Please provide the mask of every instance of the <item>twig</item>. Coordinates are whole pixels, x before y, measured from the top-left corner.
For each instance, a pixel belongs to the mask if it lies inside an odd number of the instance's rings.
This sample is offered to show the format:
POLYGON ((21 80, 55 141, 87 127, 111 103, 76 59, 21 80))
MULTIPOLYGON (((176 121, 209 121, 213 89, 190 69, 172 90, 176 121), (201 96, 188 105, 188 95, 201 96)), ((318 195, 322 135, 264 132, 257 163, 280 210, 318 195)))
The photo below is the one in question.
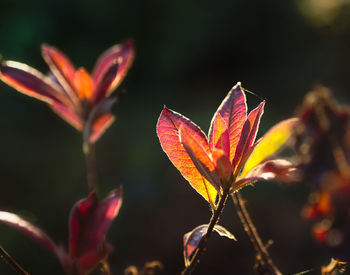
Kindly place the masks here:
POLYGON ((232 193, 232 198, 237 211, 238 215, 245 230, 248 235, 250 240, 254 247, 257 253, 257 257, 258 265, 257 270, 260 274, 283 275, 274 264, 266 248, 257 232, 256 228, 253 223, 247 210, 244 199, 241 196, 239 192, 232 193))
POLYGON ((216 209, 213 213, 210 220, 208 228, 206 233, 201 239, 199 243, 195 253, 192 258, 189 265, 181 272, 181 275, 190 275, 196 267, 198 264, 200 260, 200 258, 206 250, 208 241, 213 231, 214 227, 217 223, 221 215, 228 196, 228 193, 226 193, 221 196, 216 209))
POLYGON ((17 273, 17 274, 24 275, 29 275, 29 273, 22 268, 10 255, 6 252, 2 246, 0 246, 0 257, 10 265, 17 273))
POLYGON ((96 158, 95 153, 94 144, 91 143, 87 141, 84 141, 83 148, 83 149, 85 156, 86 162, 87 180, 88 186, 91 192, 97 190, 97 177, 96 162, 96 158))

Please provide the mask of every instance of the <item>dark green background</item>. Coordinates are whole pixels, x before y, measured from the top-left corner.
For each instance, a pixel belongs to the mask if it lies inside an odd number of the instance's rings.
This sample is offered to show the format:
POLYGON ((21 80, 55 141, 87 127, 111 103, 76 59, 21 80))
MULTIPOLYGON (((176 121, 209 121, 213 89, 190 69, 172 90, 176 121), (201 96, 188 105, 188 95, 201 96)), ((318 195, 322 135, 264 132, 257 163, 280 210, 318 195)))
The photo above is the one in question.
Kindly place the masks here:
MULTIPOLYGON (((14 60, 26 63, 45 73, 49 70, 40 55, 40 46, 43 42, 56 46, 68 55, 74 64, 91 70, 96 59, 105 49, 129 37, 135 40, 136 59, 127 77, 118 90, 127 89, 113 110, 118 119, 97 143, 99 182, 103 195, 120 185, 124 186, 124 202, 119 215, 110 229, 108 238, 116 247, 110 258, 113 274, 122 274, 123 269, 129 265, 142 266, 146 261, 159 260, 165 265, 164 274, 178 274, 183 267, 182 248, 182 235, 195 227, 209 221, 210 211, 205 201, 187 184, 162 151, 155 130, 156 122, 164 104, 190 118, 207 132, 213 114, 231 87, 238 81, 267 101, 259 136, 275 123, 293 115, 304 94, 319 82, 332 88, 340 101, 347 102, 350 85, 350 26, 349 7, 346 3, 331 21, 323 25, 311 20, 309 16, 313 11, 302 14, 300 7, 304 1, 256 0, 196 1, 136 0, 62 1, 0 0, 0 52, 5 60, 14 60)), ((50 111, 45 104, 23 95, 0 82, 0 177, 0 209, 19 213, 41 227, 57 241, 66 244, 68 236, 67 222, 70 209, 77 200, 87 195, 84 160, 82 153, 80 134, 50 111)), ((259 183, 253 188, 248 186, 243 192, 249 203, 249 208, 264 240, 274 239, 275 244, 269 249, 278 267, 288 275, 327 263, 334 254, 329 248, 315 244, 310 235, 311 223, 301 219, 300 212, 309 190, 306 185, 288 186, 271 183, 259 183)), ((220 223, 237 236, 237 243, 214 236, 196 274, 251 274, 254 257, 253 249, 242 229, 230 201, 220 223)), ((32 274, 61 274, 62 270, 56 259, 38 245, 5 226, 0 225, 0 244, 32 274)), ((15 274, 4 262, 0 261, 0 274, 15 274)), ((255 96, 247 95, 250 109, 260 102, 255 96)), ((327 17, 321 14, 320 19, 327 17)))

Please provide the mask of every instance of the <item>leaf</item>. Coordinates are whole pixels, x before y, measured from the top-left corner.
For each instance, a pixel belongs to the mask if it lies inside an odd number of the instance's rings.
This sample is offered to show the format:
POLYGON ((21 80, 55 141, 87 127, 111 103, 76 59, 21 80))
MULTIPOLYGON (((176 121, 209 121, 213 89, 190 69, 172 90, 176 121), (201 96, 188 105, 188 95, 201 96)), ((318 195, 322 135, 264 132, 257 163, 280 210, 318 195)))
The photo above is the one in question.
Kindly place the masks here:
POLYGON ((88 223, 97 207, 98 202, 96 192, 92 192, 88 197, 77 202, 73 207, 70 213, 69 224, 69 250, 70 258, 73 259, 78 257, 86 251, 88 244, 84 242, 83 235, 86 229, 88 223))
POLYGON ((118 99, 115 97, 109 97, 105 98, 92 109, 86 122, 85 123, 84 135, 84 139, 92 143, 96 142, 114 121, 115 117, 111 112, 113 105, 118 99))
POLYGON ((194 189, 199 193, 213 206, 216 198, 217 192, 215 188, 201 175, 186 150, 180 142, 179 133, 179 129, 182 124, 185 124, 190 130, 190 134, 204 149, 209 154, 210 152, 207 140, 205 134, 200 129, 200 128, 187 118, 165 107, 164 108, 158 120, 157 127, 157 132, 162 148, 169 158, 172 163, 189 182, 194 189))
POLYGON ((118 73, 119 65, 116 61, 115 63, 112 63, 108 69, 104 71, 103 75, 101 75, 100 81, 96 83, 96 89, 93 95, 93 100, 94 102, 98 102, 105 97, 108 91, 111 87, 118 73))
POLYGON ((79 101, 74 82, 76 70, 70 61, 62 52, 55 48, 45 44, 42 44, 42 55, 44 59, 59 82, 62 86, 67 95, 76 105, 79 101))
POLYGON ((54 102, 50 104, 51 109, 59 116, 63 119, 70 124, 79 131, 81 131, 83 128, 83 122, 81 118, 73 111, 68 107, 58 102, 54 102))
POLYGON ((291 137, 293 133, 293 128, 295 127, 299 120, 295 118, 285 120, 279 123, 270 129, 257 143, 245 164, 241 174, 242 178, 246 176, 248 172, 252 170, 256 166, 260 163, 274 154, 281 150, 281 149, 288 141, 291 137))
POLYGON ((244 93, 241 87, 241 83, 239 81, 230 91, 217 110, 212 120, 211 125, 209 131, 209 140, 213 133, 215 121, 218 119, 218 114, 220 114, 226 124, 228 130, 230 142, 230 161, 232 161, 235 155, 236 148, 240 138, 241 134, 242 128, 246 120, 247 114, 246 98, 244 93))
MULTIPOLYGON (((193 254, 196 250, 200 242, 204 235, 206 235, 209 224, 205 224, 199 226, 195 228, 191 231, 185 234, 183 238, 184 246, 184 259, 186 268, 190 263, 193 254)), ((216 231, 219 235, 236 241, 236 239, 233 234, 223 227, 219 225, 215 225, 214 227, 214 231, 216 231)))
POLYGON ((219 177, 216 172, 214 164, 207 151, 203 147, 191 134, 191 129, 185 125, 187 124, 181 124, 179 130, 180 141, 198 170, 218 191, 220 186, 220 181, 219 177))
POLYGON ((67 102, 67 99, 65 99, 62 89, 55 83, 49 78, 43 75, 38 71, 22 63, 11 61, 5 61, 0 63, 0 79, 20 92, 27 95, 48 103, 59 102, 67 102))
POLYGON ((212 152, 216 149, 219 149, 223 151, 225 155, 229 158, 230 154, 230 142, 229 135, 226 123, 223 119, 219 112, 214 120, 212 130, 209 136, 209 145, 212 152))
POLYGON ((233 187, 234 191, 238 190, 246 185, 250 184, 257 181, 278 181, 289 182, 296 181, 298 177, 297 168, 296 170, 295 165, 288 161, 283 159, 272 160, 266 161, 258 165, 247 174, 245 178, 240 178, 234 183, 233 187))
POLYGON ((228 156, 227 156, 223 150, 218 149, 214 149, 213 153, 212 154, 213 159, 216 170, 222 180, 226 183, 228 183, 232 175, 232 166, 228 156))
POLYGON ((47 249, 56 256, 56 252, 57 248, 55 244, 48 235, 47 235, 39 228, 17 215, 13 213, 2 211, 0 211, 0 221, 8 225, 9 226, 25 235, 34 241, 38 243, 47 249))
POLYGON ((88 245, 88 250, 97 250, 101 243, 104 239, 107 232, 111 224, 114 219, 118 214, 122 203, 122 187, 113 191, 102 201, 98 204, 97 208, 89 222, 84 233, 83 238, 88 245))
POLYGON ((112 83, 109 87, 106 93, 107 96, 118 86, 124 78, 133 61, 134 57, 134 49, 133 42, 131 39, 119 44, 112 47, 102 54, 97 61, 93 73, 93 78, 96 83, 100 83, 106 73, 105 72, 109 70, 117 62, 118 66, 118 70, 112 83))
POLYGON ((259 104, 259 106, 250 112, 246 121, 243 126, 241 135, 236 149, 234 158, 233 162, 236 169, 235 172, 236 173, 240 166, 245 160, 245 159, 248 154, 251 147, 254 143, 258 129, 261 117, 264 109, 265 101, 264 101, 259 104))

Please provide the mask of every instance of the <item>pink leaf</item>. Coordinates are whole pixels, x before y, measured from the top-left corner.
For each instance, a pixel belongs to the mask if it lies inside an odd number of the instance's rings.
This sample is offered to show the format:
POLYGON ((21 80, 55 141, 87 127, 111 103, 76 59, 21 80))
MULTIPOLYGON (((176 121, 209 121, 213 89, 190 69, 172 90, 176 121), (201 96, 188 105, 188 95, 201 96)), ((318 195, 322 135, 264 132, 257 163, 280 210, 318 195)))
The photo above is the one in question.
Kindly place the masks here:
POLYGON ((108 95, 119 85, 124 78, 128 70, 131 65, 134 58, 134 49, 132 40, 128 40, 123 43, 116 45, 112 47, 102 54, 100 58, 97 61, 93 73, 93 78, 98 86, 108 70, 110 70, 112 65, 113 67, 116 62, 118 65, 118 71, 112 83, 109 87, 106 93, 108 95))
POLYGON ((265 101, 260 103, 258 107, 251 111, 242 129, 242 132, 236 150, 233 163, 236 169, 235 173, 239 169, 240 165, 244 162, 251 148, 254 143, 259 126, 261 117, 264 109, 265 101))
POLYGON ((272 160, 266 161, 257 166, 253 169, 243 178, 235 182, 233 186, 234 190, 237 190, 247 185, 257 181, 277 181, 290 182, 297 181, 298 177, 298 171, 295 167, 295 165, 288 161, 283 159, 272 160))
POLYGON ((221 104, 217 110, 212 120, 211 125, 209 131, 209 139, 213 139, 211 137, 213 134, 213 129, 215 122, 218 118, 219 113, 223 119, 226 123, 229 134, 230 144, 230 160, 232 161, 235 155, 236 147, 238 143, 240 138, 243 125, 245 123, 247 114, 246 99, 245 95, 241 87, 241 83, 239 81, 231 90, 221 104))
POLYGON ((230 158, 230 142, 228 129, 226 123, 223 119, 219 112, 217 113, 215 121, 213 123, 211 134, 209 137, 209 143, 211 151, 214 152, 215 149, 219 149, 222 150, 227 157, 230 158))
POLYGON ((0 63, 0 79, 20 92, 27 95, 38 99, 48 103, 57 102, 67 102, 67 101, 61 88, 49 78, 43 75, 38 71, 24 64, 18 62, 10 61, 5 61, 0 63))
POLYGON ((18 231, 27 236, 34 241, 38 243, 47 249, 56 256, 56 252, 57 248, 55 244, 51 239, 51 238, 46 235, 41 229, 35 226, 29 222, 25 220, 19 216, 10 212, 0 211, 0 221, 4 223, 18 231))

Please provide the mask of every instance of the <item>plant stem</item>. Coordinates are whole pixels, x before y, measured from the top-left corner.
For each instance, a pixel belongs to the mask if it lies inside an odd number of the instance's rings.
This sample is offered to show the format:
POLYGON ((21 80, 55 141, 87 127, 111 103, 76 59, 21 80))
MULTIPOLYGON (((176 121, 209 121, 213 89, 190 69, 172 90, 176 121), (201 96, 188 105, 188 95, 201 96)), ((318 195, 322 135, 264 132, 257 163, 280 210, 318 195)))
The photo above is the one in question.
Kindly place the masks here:
POLYGON ((245 204, 245 200, 241 196, 241 195, 238 191, 232 194, 232 198, 241 222, 247 234, 257 253, 257 261, 258 267, 257 265, 256 271, 260 274, 283 275, 274 264, 271 258, 256 229, 256 228, 251 219, 245 204))
POLYGON ((86 160, 87 182, 90 191, 97 191, 97 177, 96 162, 96 158, 95 153, 94 144, 91 143, 87 141, 84 141, 83 148, 86 160))
POLYGON ((193 255, 190 263, 181 273, 181 275, 190 275, 196 267, 200 261, 200 257, 203 255, 206 250, 208 241, 214 229, 214 227, 217 223, 221 215, 227 199, 228 195, 229 194, 225 192, 220 198, 216 209, 213 213, 210 220, 206 234, 202 237, 199 243, 194 255, 193 255))
POLYGON ((25 275, 29 275, 29 273, 22 268, 5 250, 1 245, 0 248, 0 258, 2 258, 18 273, 16 274, 25 275))

